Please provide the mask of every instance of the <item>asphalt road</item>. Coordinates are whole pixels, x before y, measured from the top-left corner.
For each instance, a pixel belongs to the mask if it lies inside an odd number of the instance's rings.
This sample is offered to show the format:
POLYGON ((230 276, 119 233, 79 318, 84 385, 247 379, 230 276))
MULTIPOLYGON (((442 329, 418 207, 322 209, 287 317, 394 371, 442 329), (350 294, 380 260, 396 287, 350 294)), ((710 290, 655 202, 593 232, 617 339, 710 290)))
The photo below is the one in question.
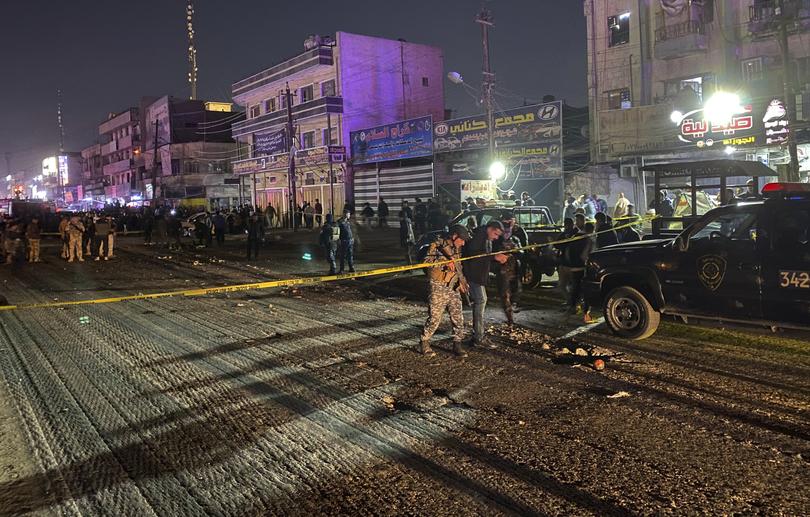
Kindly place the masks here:
MULTIPOLYGON (((668 323, 649 341, 630 342, 614 338, 598 327, 585 331, 579 318, 562 315, 553 291, 546 287, 523 295, 517 330, 505 327, 495 297, 488 312, 497 349, 472 351, 466 360, 447 353, 449 327, 441 327, 436 358, 426 359, 413 352, 425 316, 423 276, 406 274, 396 278, 350 281, 315 287, 0 313, 0 514, 141 515, 421 514, 442 515, 534 514, 566 515, 723 514, 803 515, 810 506, 810 345, 806 334, 668 323), (606 360, 607 368, 599 373, 590 366, 597 356, 606 360)), ((123 238, 116 260, 65 264, 46 246, 46 263, 2 268, 0 290, 12 303, 80 299, 316 274, 323 270, 309 233, 271 243, 262 260, 245 262, 237 243, 223 249, 171 252, 123 238), (316 253, 316 261, 303 260, 304 252, 316 253)), ((396 237, 365 234, 360 269, 397 261, 396 237)))

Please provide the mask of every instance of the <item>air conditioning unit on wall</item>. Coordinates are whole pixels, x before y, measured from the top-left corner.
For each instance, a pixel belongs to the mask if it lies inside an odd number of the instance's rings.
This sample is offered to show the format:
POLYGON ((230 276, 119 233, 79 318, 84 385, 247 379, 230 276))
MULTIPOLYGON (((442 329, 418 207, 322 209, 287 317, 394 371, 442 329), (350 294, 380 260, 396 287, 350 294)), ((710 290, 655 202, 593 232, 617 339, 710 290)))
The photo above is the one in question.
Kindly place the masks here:
POLYGON ((638 178, 638 165, 634 164, 621 164, 619 172, 619 177, 624 178, 638 178))

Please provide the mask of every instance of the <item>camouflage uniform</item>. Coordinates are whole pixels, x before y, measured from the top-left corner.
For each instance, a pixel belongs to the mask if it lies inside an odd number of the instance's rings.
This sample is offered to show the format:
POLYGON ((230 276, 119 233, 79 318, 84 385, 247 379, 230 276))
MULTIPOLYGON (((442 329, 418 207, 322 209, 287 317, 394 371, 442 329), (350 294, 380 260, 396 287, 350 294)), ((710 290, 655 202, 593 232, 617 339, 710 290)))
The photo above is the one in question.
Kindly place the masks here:
MULTIPOLYGON (((428 271, 430 291, 428 300, 429 306, 429 315, 422 332, 421 339, 421 353, 430 355, 432 351, 429 346, 429 341, 436 331, 441 322, 445 309, 449 314, 453 330, 454 352, 461 354, 461 342, 463 338, 463 326, 462 303, 459 289, 466 284, 461 268, 460 262, 429 267, 428 271)), ((456 248, 450 238, 440 238, 431 244, 425 259, 425 263, 441 262, 447 260, 456 260, 461 258, 461 250, 456 248)))
MULTIPOLYGON (((507 262, 499 265, 497 273, 497 284, 505 315, 509 324, 514 324, 513 307, 514 299, 520 290, 520 284, 518 277, 520 266, 517 253, 514 252, 507 254, 507 262)), ((517 237, 513 236, 507 239, 502 238, 497 251, 504 251, 514 249, 520 247, 520 243, 517 237)))

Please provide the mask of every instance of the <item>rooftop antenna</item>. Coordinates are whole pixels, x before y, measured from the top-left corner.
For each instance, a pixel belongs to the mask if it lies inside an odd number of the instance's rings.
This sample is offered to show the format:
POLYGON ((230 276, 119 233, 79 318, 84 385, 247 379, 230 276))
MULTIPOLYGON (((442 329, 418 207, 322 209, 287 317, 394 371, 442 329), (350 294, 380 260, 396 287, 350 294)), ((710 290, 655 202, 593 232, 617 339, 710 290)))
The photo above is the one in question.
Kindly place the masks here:
POLYGON ((188 79, 191 91, 190 100, 197 100, 197 74, 198 70, 197 66, 196 49, 194 38, 193 18, 194 12, 194 4, 193 0, 187 0, 186 21, 188 44, 188 79))

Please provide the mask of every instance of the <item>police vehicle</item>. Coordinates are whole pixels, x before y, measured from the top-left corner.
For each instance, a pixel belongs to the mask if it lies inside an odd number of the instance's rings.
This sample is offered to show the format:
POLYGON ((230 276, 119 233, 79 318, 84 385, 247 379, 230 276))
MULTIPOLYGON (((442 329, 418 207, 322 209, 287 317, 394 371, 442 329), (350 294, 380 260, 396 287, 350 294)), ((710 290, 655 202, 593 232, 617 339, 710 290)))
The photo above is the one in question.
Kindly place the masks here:
POLYGON ((590 255, 583 287, 587 301, 593 306, 601 305, 608 325, 615 334, 630 339, 645 339, 656 331, 662 314, 697 319, 710 319, 783 328, 810 328, 810 184, 770 183, 764 186, 761 200, 741 202, 711 210, 673 238, 650 240, 607 247, 590 255))

